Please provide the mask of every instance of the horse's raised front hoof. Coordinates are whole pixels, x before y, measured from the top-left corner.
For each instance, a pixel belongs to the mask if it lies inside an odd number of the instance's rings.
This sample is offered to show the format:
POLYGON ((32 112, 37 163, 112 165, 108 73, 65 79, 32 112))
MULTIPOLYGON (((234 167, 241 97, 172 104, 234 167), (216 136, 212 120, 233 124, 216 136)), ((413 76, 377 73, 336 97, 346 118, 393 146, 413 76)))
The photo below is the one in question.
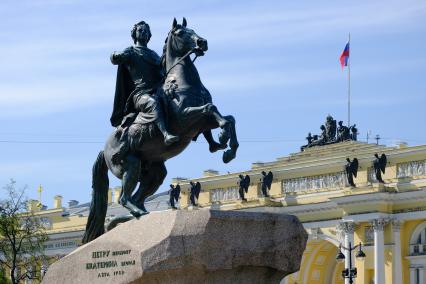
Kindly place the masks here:
POLYGON ((224 163, 228 163, 236 157, 236 152, 231 149, 226 151, 223 154, 223 161, 224 163))
POLYGON ((213 153, 219 150, 223 150, 227 148, 227 144, 226 143, 223 145, 219 143, 215 142, 214 142, 209 145, 209 150, 212 154, 213 153))

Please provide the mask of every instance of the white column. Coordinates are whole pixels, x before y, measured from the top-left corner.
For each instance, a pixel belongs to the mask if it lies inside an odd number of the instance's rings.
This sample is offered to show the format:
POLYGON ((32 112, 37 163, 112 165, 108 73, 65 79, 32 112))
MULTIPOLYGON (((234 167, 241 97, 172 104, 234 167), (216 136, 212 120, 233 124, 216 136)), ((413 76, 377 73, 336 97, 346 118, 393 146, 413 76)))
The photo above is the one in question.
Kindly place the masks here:
POLYGON ((419 268, 419 283, 424 284, 426 279, 425 276, 425 268, 421 267, 423 268, 419 268))
POLYGON ((372 223, 374 231, 374 281, 375 284, 385 284, 385 265, 384 242, 384 227, 386 223, 384 219, 374 219, 372 223))
POLYGON ((416 269, 411 267, 410 268, 410 284, 417 284, 415 283, 416 275, 416 269))
POLYGON ((393 238, 394 243, 393 254, 393 261, 392 265, 393 275, 393 284, 403 284, 402 279, 402 266, 401 247, 401 243, 400 234, 401 226, 403 222, 398 220, 393 220, 392 222, 393 238))
MULTIPOLYGON (((356 226, 357 225, 353 222, 340 222, 338 228, 344 235, 344 242, 343 246, 347 247, 348 249, 351 243, 353 247, 354 245, 354 233, 356 226)), ((345 256, 345 268, 349 268, 349 262, 350 254, 348 250, 342 249, 342 252, 345 256)), ((352 265, 354 268, 355 262, 355 261, 352 254, 352 265)), ((345 279, 345 284, 349 284, 349 278, 345 279)))

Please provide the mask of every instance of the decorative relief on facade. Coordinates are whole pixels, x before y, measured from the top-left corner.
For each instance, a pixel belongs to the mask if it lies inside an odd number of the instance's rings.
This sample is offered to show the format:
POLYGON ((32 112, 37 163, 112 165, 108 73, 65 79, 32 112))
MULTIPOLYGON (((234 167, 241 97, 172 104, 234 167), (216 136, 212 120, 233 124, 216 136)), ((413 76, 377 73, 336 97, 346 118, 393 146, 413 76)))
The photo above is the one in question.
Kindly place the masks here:
POLYGON ((210 191, 211 195, 211 202, 219 202, 228 201, 237 200, 239 196, 237 187, 229 187, 227 188, 221 188, 213 189, 210 191))
POLYGON ((322 232, 320 228, 312 228, 311 230, 311 234, 313 239, 318 239, 320 234, 322 234, 322 232))
POLYGON ((400 178, 418 176, 426 175, 426 160, 423 160, 419 161, 414 161, 405 163, 401 163, 397 165, 397 177, 400 178))
POLYGON ((388 221, 384 219, 374 219, 373 221, 372 219, 372 223, 371 221, 374 231, 382 231, 384 230, 384 226, 388 223, 388 221))
POLYGON ((374 230, 372 226, 366 226, 364 231, 365 241, 366 244, 374 244, 374 230))
POLYGON ((326 259, 324 255, 320 255, 316 258, 315 263, 317 265, 323 265, 325 261, 325 259, 326 259))
POLYGON ((341 222, 337 224, 336 229, 337 237, 342 244, 345 240, 345 235, 353 235, 354 232, 356 228, 356 223, 355 223, 351 221, 347 221, 345 222, 341 222))
POLYGON ((377 179, 375 173, 374 168, 370 167, 367 169, 368 181, 368 182, 373 183, 373 182, 377 182, 377 179))
POLYGON ((46 217, 41 217, 40 220, 40 222, 45 229, 48 229, 46 230, 52 229, 52 222, 50 218, 46 217))
POLYGON ((329 189, 335 189, 344 187, 348 186, 346 177, 344 172, 338 172, 336 173, 306 177, 302 177, 290 179, 286 179, 282 181, 282 189, 283 193, 289 193, 313 190, 324 189, 328 188, 329 189))
POLYGON ((62 249, 67 248, 74 248, 78 247, 81 243, 81 240, 79 239, 75 240, 73 240, 56 242, 44 244, 44 250, 62 249))
POLYGON ((337 227, 338 230, 346 234, 353 234, 356 228, 356 224, 353 222, 349 221, 347 222, 340 222, 337 227))
POLYGON ((311 280, 318 281, 320 280, 321 276, 321 271, 319 270, 315 270, 312 272, 311 279, 311 280))

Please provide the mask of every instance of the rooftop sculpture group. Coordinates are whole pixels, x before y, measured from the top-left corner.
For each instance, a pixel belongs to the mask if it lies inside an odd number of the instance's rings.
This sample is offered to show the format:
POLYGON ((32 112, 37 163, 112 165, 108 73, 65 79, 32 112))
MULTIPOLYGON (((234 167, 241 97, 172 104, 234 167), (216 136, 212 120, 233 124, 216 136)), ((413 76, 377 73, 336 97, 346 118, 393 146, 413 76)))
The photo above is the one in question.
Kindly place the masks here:
POLYGON ((151 36, 149 25, 143 21, 136 24, 130 33, 135 44, 118 53, 113 53, 110 58, 112 63, 118 66, 116 89, 111 124, 116 128, 110 136, 103 151, 100 152, 93 166, 93 196, 85 234, 83 238, 83 244, 91 241, 104 233, 104 224, 107 207, 107 197, 109 184, 108 169, 122 181, 122 191, 119 201, 121 205, 128 209, 133 216, 138 217, 148 213, 145 208, 144 203, 147 197, 155 193, 167 175, 165 161, 179 154, 202 133, 208 143, 210 152, 214 152, 228 148, 223 154, 223 162, 227 163, 234 159, 239 145, 235 128, 235 120, 231 115, 223 116, 212 102, 212 97, 202 83, 198 72, 190 55, 201 56, 208 50, 207 40, 201 37, 188 27, 186 18, 179 25, 175 19, 167 36, 161 57, 147 46, 151 36), (211 130, 220 127, 219 142, 214 141, 211 130), (139 182, 137 192, 132 194, 139 182))
POLYGON ((348 127, 343 125, 343 121, 339 121, 337 127, 336 123, 336 119, 335 121, 332 116, 328 115, 325 124, 320 126, 321 131, 321 135, 313 135, 309 131, 307 138, 308 144, 302 146, 300 151, 304 151, 307 147, 308 148, 315 146, 322 146, 345 141, 350 140, 357 141, 358 129, 356 128, 356 124, 348 127))

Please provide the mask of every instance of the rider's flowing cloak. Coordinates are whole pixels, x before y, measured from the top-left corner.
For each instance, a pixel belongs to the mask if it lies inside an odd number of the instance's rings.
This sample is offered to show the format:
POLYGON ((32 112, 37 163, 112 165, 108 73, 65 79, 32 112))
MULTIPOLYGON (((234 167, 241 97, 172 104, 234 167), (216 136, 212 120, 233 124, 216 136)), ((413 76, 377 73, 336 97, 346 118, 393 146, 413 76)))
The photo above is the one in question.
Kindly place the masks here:
POLYGON ((117 72, 116 87, 114 101, 113 111, 110 120, 112 126, 116 127, 120 125, 124 116, 128 113, 125 113, 126 104, 129 97, 135 88, 133 81, 125 65, 120 64, 118 67, 117 72))
POLYGON ((120 125, 128 125, 134 121, 137 115, 140 124, 147 124, 155 121, 162 115, 167 122, 167 99, 164 95, 161 87, 163 80, 163 75, 161 67, 161 59, 155 52, 145 47, 129 47, 127 50, 131 56, 136 57, 132 59, 137 64, 143 68, 144 72, 148 72, 148 74, 142 75, 141 79, 135 82, 133 80, 126 65, 122 64, 118 65, 113 112, 110 120, 112 125, 116 127, 120 125))

